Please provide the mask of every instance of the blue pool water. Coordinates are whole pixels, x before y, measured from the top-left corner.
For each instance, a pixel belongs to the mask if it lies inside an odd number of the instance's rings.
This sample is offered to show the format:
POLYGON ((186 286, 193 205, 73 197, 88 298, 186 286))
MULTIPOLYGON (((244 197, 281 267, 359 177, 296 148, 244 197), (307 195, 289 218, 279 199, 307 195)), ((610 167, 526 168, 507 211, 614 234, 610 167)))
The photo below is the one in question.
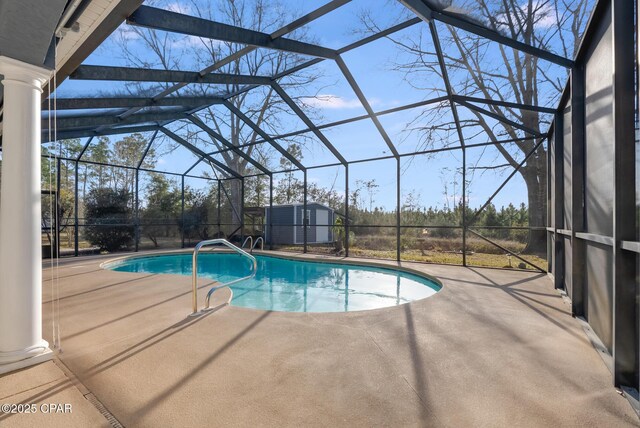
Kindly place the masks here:
MULTIPOLYGON (((232 305, 267 310, 297 312, 336 312, 365 310, 398 305, 431 296, 441 288, 433 281, 416 275, 392 269, 329 263, 311 262, 256 255, 258 266, 255 278, 231 286, 233 293, 232 305)), ((116 271, 167 274, 191 275, 192 260, 190 254, 179 254, 125 259, 105 267, 116 271)), ((251 266, 248 260, 236 254, 222 253, 200 253, 198 260, 199 276, 226 282, 246 276, 250 273, 251 266)))

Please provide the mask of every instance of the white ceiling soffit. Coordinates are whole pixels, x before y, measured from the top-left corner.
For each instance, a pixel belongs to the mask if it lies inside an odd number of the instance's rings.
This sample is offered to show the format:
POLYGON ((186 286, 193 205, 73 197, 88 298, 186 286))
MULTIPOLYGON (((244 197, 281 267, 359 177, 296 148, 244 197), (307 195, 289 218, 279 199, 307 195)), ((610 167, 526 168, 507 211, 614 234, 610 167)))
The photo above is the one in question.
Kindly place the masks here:
POLYGON ((78 26, 77 31, 68 31, 60 41, 57 50, 56 63, 57 77, 56 81, 58 85, 65 79, 132 13, 141 5, 143 0, 91 0, 77 20, 78 26))
POLYGON ((52 43, 53 35, 68 0, 0 0, 0 55, 5 56, 37 66, 43 66, 52 43))
MULTIPOLYGON (((0 0, 0 55, 5 55, 37 65, 44 65, 53 35, 66 6, 74 2, 66 0, 0 0), (59 10, 54 11, 56 5, 59 10)), ((56 84, 60 84, 132 13, 141 5, 143 0, 86 0, 89 2, 76 20, 78 24, 73 31, 66 31, 63 38, 58 43, 55 65, 57 72, 56 84)), ((2 85, 0 85, 0 112, 2 111, 2 85)), ((0 113, 0 136, 1 134, 2 117, 0 113)), ((43 100, 48 92, 45 85, 43 100)))
POLYGON ((78 31, 67 31, 58 45, 56 60, 56 68, 60 69, 83 44, 87 39, 96 29, 101 22, 103 22, 120 2, 120 0, 91 0, 91 1, 77 20, 79 26, 78 31))

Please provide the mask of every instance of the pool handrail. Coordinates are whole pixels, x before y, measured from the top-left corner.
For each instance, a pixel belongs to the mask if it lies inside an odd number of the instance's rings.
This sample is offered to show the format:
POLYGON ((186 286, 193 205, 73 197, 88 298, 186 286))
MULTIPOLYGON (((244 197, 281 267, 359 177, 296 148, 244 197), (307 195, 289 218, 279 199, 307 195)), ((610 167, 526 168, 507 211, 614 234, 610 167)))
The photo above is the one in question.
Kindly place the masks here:
POLYGON ((252 247, 252 251, 257 246, 259 242, 261 243, 260 250, 263 251, 264 249, 264 240, 262 236, 258 237, 252 247))
POLYGON ((207 294, 206 299, 206 304, 204 309, 208 309, 211 296, 215 290, 226 287, 239 282, 252 278, 256 275, 257 267, 257 261, 254 256, 253 256, 225 239, 218 238, 209 240, 202 241, 197 244, 194 249, 192 259, 192 291, 193 315, 198 314, 197 296, 198 256, 200 249, 205 246, 220 244, 224 245, 241 255, 249 259, 252 263, 252 267, 250 275, 222 284, 212 287, 207 294))

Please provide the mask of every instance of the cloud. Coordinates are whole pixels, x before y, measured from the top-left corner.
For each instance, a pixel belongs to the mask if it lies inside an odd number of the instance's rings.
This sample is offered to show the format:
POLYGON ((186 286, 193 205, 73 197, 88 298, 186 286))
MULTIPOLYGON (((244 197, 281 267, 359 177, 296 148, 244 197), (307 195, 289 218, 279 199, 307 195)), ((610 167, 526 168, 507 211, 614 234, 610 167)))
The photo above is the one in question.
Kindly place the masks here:
MULTIPOLYGON (((351 99, 347 99, 336 95, 328 94, 320 94, 315 97, 303 97, 302 102, 306 105, 312 107, 328 109, 351 109, 362 108, 362 105, 359 100, 355 98, 351 99)), ((379 105, 379 100, 375 98, 372 98, 368 100, 371 106, 379 105)))
MULTIPOLYGON (((178 35, 170 38, 168 42, 171 47, 178 48, 183 48, 187 49, 192 48, 200 48, 204 46, 204 42, 208 44, 209 40, 190 35, 182 36, 178 35)), ((123 40, 127 42, 140 40, 141 36, 133 26, 123 23, 113 33, 116 38, 115 40, 123 40)), ((216 40, 212 40, 214 47, 222 42, 216 40)))
MULTIPOLYGON (((558 23, 553 6, 550 2, 546 2, 543 0, 537 0, 532 3, 532 11, 535 21, 534 26, 539 29, 548 29, 556 26, 558 23)), ((520 9, 517 13, 513 10, 510 10, 510 14, 513 20, 516 21, 516 16, 522 19, 528 15, 528 11, 529 5, 527 1, 518 7, 520 9)), ((497 17, 498 22, 503 23, 498 26, 506 28, 508 20, 505 12, 497 17)))
POLYGON ((199 48, 203 47, 206 41, 199 37, 189 35, 187 36, 181 37, 172 41, 170 46, 177 48, 199 48))
MULTIPOLYGON (((535 25, 540 28, 550 28, 556 26, 557 22, 555 12, 553 7, 551 3, 549 2, 540 3, 541 0, 533 2, 532 7, 535 14, 535 18, 536 20, 535 25)), ((528 9, 528 4, 522 4, 521 8, 526 15, 528 9)))
POLYGON ((118 27, 114 33, 118 39, 122 39, 127 41, 131 40, 135 40, 140 38, 140 36, 133 27, 125 23, 123 23, 118 27))

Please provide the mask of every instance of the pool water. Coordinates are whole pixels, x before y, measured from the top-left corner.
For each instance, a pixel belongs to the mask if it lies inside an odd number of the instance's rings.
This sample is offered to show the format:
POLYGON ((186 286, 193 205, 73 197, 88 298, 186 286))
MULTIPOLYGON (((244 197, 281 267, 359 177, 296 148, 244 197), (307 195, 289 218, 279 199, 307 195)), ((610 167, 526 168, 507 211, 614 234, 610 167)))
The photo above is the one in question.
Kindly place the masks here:
MULTIPOLYGON (((276 311, 303 312, 337 312, 366 310, 398 305, 431 296, 441 289, 436 282, 423 277, 397 270, 355 265, 301 261, 265 256, 256 256, 258 269, 255 277, 230 286, 233 292, 232 305, 236 306, 276 311)), ((191 275, 192 261, 191 254, 179 254, 123 259, 105 267, 117 271, 164 274, 191 275)), ((240 255, 227 253, 201 253, 198 258, 198 275, 222 282, 227 282, 249 275, 252 263, 240 255)))

